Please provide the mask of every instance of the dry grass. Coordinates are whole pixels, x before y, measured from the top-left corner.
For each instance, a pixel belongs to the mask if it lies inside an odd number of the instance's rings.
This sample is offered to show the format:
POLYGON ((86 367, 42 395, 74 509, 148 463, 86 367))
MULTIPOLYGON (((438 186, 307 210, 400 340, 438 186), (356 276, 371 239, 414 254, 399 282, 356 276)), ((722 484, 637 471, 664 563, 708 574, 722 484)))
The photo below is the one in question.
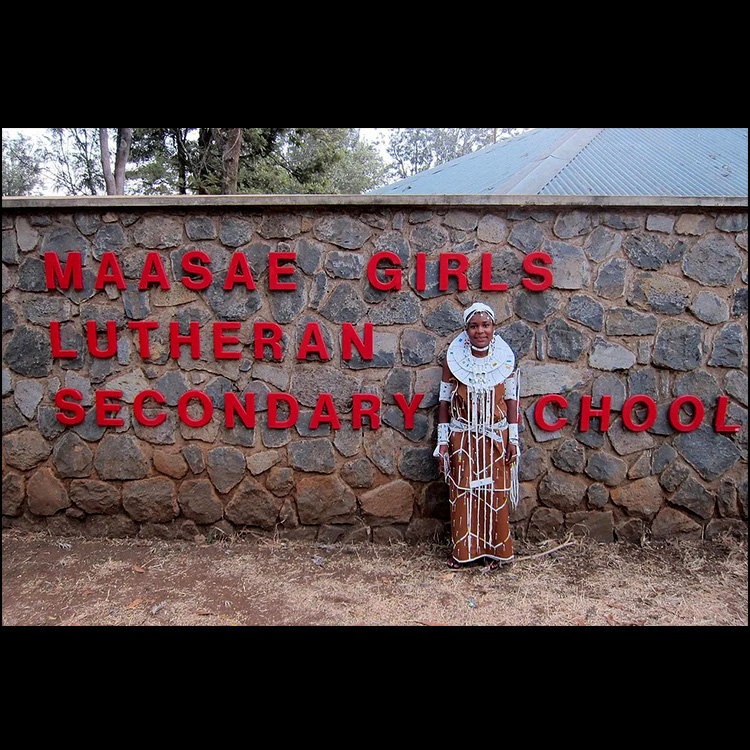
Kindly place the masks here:
POLYGON ((491 573, 478 565, 456 572, 445 567, 446 549, 436 546, 320 546, 270 539, 234 538, 209 544, 132 540, 54 539, 46 535, 5 531, 3 537, 3 625, 105 625, 128 626, 168 625, 401 626, 480 626, 747 625, 747 541, 724 538, 711 543, 675 543, 658 546, 603 545, 580 539, 517 548, 518 562, 491 573))

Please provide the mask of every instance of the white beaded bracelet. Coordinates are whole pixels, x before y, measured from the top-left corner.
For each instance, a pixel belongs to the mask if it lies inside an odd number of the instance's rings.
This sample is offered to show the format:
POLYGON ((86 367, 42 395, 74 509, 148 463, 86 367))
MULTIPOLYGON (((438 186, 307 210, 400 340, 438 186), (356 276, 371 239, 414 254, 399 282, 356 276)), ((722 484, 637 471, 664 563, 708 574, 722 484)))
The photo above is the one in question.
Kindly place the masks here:
POLYGON ((439 423, 437 428, 438 440, 437 445, 449 445, 449 423, 439 423))
POLYGON ((519 428, 518 424, 511 423, 508 425, 509 435, 509 442, 514 445, 519 446, 519 428))

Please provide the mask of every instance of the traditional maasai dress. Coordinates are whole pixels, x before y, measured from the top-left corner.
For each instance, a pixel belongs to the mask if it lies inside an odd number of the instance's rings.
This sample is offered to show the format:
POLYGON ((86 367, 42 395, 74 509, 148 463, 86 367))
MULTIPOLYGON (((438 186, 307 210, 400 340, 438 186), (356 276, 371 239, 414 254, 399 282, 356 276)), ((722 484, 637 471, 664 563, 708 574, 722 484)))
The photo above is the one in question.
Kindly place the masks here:
POLYGON ((518 502, 516 461, 512 468, 506 461, 506 447, 508 443, 507 411, 506 400, 518 400, 518 375, 514 372, 515 358, 507 343, 496 335, 487 357, 473 358, 466 334, 461 334, 449 347, 447 361, 451 372, 450 431, 449 443, 450 469, 445 478, 448 484, 451 513, 452 557, 462 563, 485 557, 506 562, 512 560, 513 552, 509 521, 510 507, 518 502))

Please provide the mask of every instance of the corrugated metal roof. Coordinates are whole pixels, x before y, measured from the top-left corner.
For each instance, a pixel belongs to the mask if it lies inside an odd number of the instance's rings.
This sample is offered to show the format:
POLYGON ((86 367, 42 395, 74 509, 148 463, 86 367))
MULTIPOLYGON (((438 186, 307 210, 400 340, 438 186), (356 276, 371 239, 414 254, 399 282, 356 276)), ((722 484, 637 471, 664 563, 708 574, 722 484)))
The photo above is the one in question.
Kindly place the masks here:
POLYGON ((748 181, 747 167, 748 128, 537 128, 518 137, 501 142, 373 192, 380 194, 404 194, 425 195, 448 194, 648 196, 693 197, 746 197, 748 181))

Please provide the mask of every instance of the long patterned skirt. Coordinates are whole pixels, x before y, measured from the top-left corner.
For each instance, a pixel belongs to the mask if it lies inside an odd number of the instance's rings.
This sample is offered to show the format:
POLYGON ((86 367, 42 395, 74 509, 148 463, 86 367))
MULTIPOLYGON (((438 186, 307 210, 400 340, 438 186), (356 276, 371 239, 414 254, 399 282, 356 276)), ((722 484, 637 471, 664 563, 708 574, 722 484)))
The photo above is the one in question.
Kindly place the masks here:
MULTIPOLYGON (((493 437, 477 430, 452 430, 450 437, 450 474, 447 478, 451 511, 452 555, 457 562, 468 562, 486 557, 505 562, 513 560, 513 549, 510 533, 509 514, 511 503, 511 470, 506 460, 504 445, 508 444, 508 428, 493 437)), ((454 423, 461 421, 468 427, 466 389, 460 386, 453 399, 452 408, 454 423)), ((501 386, 495 400, 494 421, 505 421, 501 386)))

